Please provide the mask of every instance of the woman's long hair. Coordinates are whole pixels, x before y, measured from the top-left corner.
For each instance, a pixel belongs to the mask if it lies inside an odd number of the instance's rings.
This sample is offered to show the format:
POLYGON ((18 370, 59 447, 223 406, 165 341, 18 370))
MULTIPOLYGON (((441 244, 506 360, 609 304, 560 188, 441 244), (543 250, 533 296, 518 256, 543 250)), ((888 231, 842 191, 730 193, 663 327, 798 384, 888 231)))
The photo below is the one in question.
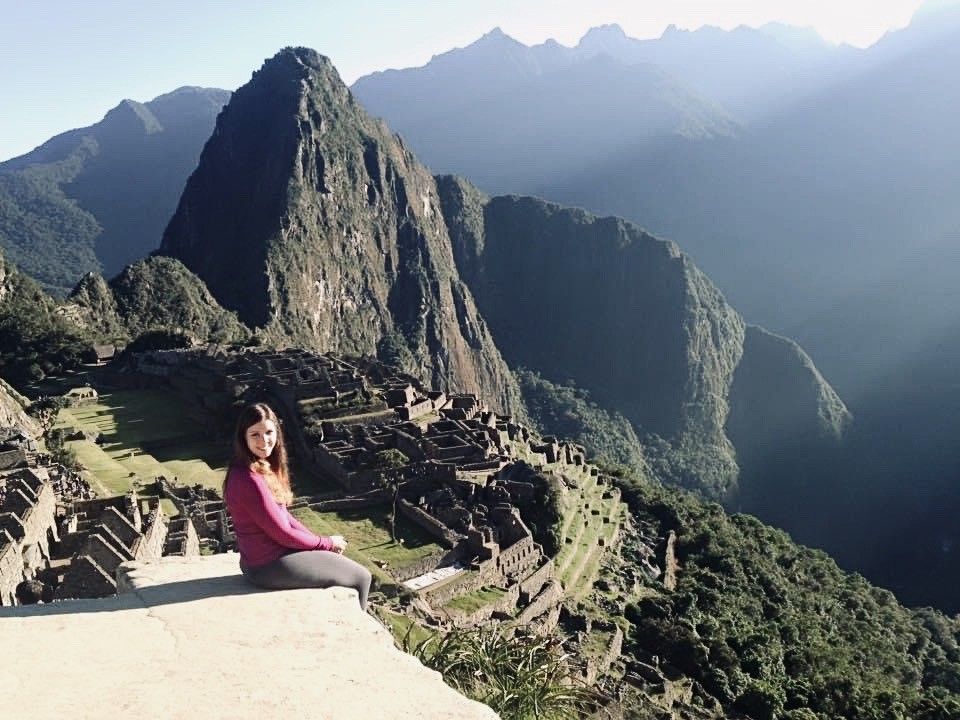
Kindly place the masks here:
MULTIPOLYGON (((287 457, 281 422, 275 412, 265 403, 256 403, 244 407, 238 418, 233 439, 233 459, 231 464, 249 468, 254 472, 262 475, 276 501, 288 506, 293 499, 288 470, 287 457), (263 460, 259 459, 250 452, 246 438, 246 432, 252 425, 269 420, 275 424, 277 436, 276 443, 269 457, 263 460)), ((222 489, 225 497, 227 480, 229 468, 222 489)))

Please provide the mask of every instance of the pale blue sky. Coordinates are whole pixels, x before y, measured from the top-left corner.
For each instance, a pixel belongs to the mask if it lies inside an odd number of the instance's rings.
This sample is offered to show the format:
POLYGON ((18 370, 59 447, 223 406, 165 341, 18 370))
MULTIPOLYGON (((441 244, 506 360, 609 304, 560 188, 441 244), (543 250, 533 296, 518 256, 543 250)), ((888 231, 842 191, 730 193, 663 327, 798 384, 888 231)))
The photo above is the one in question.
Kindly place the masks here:
POLYGON ((286 45, 305 45, 330 57, 348 83, 373 70, 425 64, 433 54, 468 44, 497 25, 523 43, 534 44, 551 37, 566 45, 575 44, 589 27, 616 21, 633 37, 656 37, 671 23, 690 30, 706 24, 727 28, 776 21, 816 28, 827 40, 867 46, 889 29, 905 26, 922 0, 589 0, 486 0, 479 2, 424 0, 276 0, 270 3, 247 0, 48 0, 44 3, 0 0, 0 160, 22 154, 59 132, 94 123, 123 98, 145 101, 185 84, 234 89, 245 83, 264 59, 286 45))

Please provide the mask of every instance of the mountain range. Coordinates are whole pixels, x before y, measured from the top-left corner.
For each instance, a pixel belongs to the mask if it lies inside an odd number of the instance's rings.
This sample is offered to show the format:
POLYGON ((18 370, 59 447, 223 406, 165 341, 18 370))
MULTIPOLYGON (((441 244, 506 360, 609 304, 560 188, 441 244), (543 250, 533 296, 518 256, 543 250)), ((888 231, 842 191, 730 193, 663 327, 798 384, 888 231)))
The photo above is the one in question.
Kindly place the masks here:
POLYGON ((196 165, 202 146, 212 132, 214 119, 231 94, 227 91, 186 86, 145 103, 124 99, 97 124, 58 135, 27 154, 0 163, 0 247, 12 262, 57 295, 65 295, 85 272, 103 273, 110 277, 156 248, 188 176, 196 165))
MULTIPOLYGON (((136 318, 152 302, 177 313, 176 328, 239 338, 249 329, 261 341, 379 355, 434 384, 477 390, 504 409, 525 412, 514 370, 531 371, 562 394, 572 387, 628 423, 637 445, 619 457, 638 456, 660 476, 786 527, 804 541, 828 547, 848 565, 886 573, 884 581, 903 590, 895 570, 864 559, 887 528, 874 527, 871 512, 880 503, 896 508, 914 488, 893 474, 885 453, 922 434, 924 411, 904 434, 892 432, 905 416, 875 387, 869 416, 852 423, 844 404, 798 344, 748 322, 725 301, 755 286, 778 285, 778 302, 759 304, 768 314, 791 304, 784 290, 821 266, 794 248, 797 264, 763 265, 763 251, 775 256, 773 243, 737 244, 740 229, 780 217, 772 203, 790 197, 750 175, 724 177, 712 160, 724 156, 732 166, 745 141, 789 111, 775 111, 785 94, 756 116, 722 108, 723 97, 704 98, 694 89, 695 79, 644 61, 636 43, 609 26, 588 34, 574 55, 554 42, 528 49, 495 31, 478 43, 502 74, 466 73, 458 101, 494 107, 502 95, 556 103, 530 123, 532 104, 508 117, 530 124, 521 136, 531 145, 551 116, 576 120, 562 147, 576 146, 575 160, 555 159, 549 141, 534 149, 552 170, 578 168, 590 193, 615 188, 652 216, 681 224, 697 217, 730 243, 714 254, 741 273, 733 288, 721 293, 680 249, 689 245, 666 243, 629 222, 582 213, 526 196, 491 197, 460 178, 431 176, 414 155, 412 142, 369 117, 319 56, 280 54, 219 117, 191 178, 179 177, 185 191, 164 234, 160 254, 111 282, 85 277, 64 313, 131 337, 160 323, 166 309, 146 321, 136 318), (647 134, 634 155, 613 133, 596 144, 607 153, 593 154, 581 135, 597 124, 628 132, 623 113, 643 119, 633 130, 647 134), (580 93, 594 91, 591 72, 611 74, 632 91, 615 103, 603 103, 603 92, 563 97, 563 74, 573 68, 580 93), (757 218, 744 210, 721 226, 711 192, 758 203, 757 218), (605 45, 629 47, 640 58, 610 58, 605 45), (637 167, 654 177, 633 197, 637 167), (206 310, 185 309, 171 296, 181 292, 206 310), (877 468, 882 482, 871 483, 867 468, 877 468), (287 109, 284 117, 269 111, 273 104, 287 109)), ((872 76, 869 67, 914 56, 950 33, 944 27, 912 39, 891 35, 866 62, 848 48, 830 48, 807 34, 769 27, 729 34, 796 57, 786 78, 834 57, 844 64, 831 83, 872 76)), ((52 205, 75 213, 63 227, 92 229, 91 234, 46 234, 97 265, 95 230, 104 224, 65 195, 50 173, 74 169, 83 153, 56 154, 87 129, 66 134, 1 168, 0 181, 20 187, 34 177, 52 205)), ((660 40, 694 57, 697 37, 706 49, 724 38, 711 29, 689 34, 673 29, 660 40)), ((469 66, 466 49, 438 57, 433 71, 445 83, 469 66)), ((398 97, 426 99, 430 84, 411 71, 383 76, 398 78, 398 97)), ((28 269, 51 253, 20 253, 7 230, 0 238, 10 259, 28 269)), ((198 106, 187 113, 197 124, 212 116, 205 91, 178 92, 198 106)), ((865 325, 830 330, 843 340, 877 341, 865 325)), ((924 553, 953 543, 949 533, 924 534, 924 553)), ((525 172, 538 166, 520 154, 497 167, 525 172)), ((88 268, 72 261, 72 278, 46 284, 63 292, 88 268)), ((112 121, 98 126, 97 146, 109 147, 112 121)), ((174 127, 171 117, 154 124, 135 111, 141 128, 174 127)), ((157 247, 157 235, 149 248, 130 244, 131 260, 157 247)), ((120 204, 153 201, 146 190, 120 204)), ((763 95, 766 81, 736 96, 763 95)), ((952 461, 948 451, 937 467, 947 473, 952 461)), ((840 93, 824 87, 806 99, 840 93)), ((554 178, 557 198, 570 189, 554 178)), ((445 128, 456 128, 455 115, 446 115, 445 128)))
MULTIPOLYGON (((28 381, 51 335, 130 338, 155 330, 182 331, 204 341, 253 342, 377 356, 440 388, 479 392, 499 410, 556 419, 580 406, 580 441, 598 437, 599 422, 611 422, 636 465, 613 468, 637 524, 680 563, 677 584, 631 602, 623 615, 625 672, 642 673, 663 662, 688 717, 875 717, 883 711, 928 720, 946 720, 960 711, 960 653, 956 620, 931 610, 903 609, 891 595, 747 515, 728 515, 717 505, 660 485, 661 480, 779 520, 792 512, 827 529, 858 500, 873 510, 883 499, 855 497, 870 485, 862 474, 845 479, 859 425, 800 345, 746 321, 680 246, 619 217, 604 217, 530 196, 487 194, 461 177, 431 175, 403 140, 362 108, 326 58, 307 48, 286 48, 267 61, 219 114, 153 256, 132 261, 109 281, 95 273, 83 274, 66 301, 57 303, 0 256, 0 327, 6 347, 30 350, 14 359, 28 381), (837 496, 835 505, 821 504, 825 485, 837 496)), ((898 556, 908 568, 888 567, 891 585, 909 578, 929 588, 924 544, 916 542, 898 556)), ((640 533, 625 536, 620 561, 629 564, 645 539, 640 533)), ((905 517, 890 511, 882 532, 896 533, 905 517)), ((927 536, 949 545, 948 527, 938 522, 927 536)), ((637 564, 622 569, 626 584, 636 589, 637 564)), ((932 565, 937 573, 953 570, 945 561, 932 565)), ((0 354, 0 374, 14 365, 0 354)), ((8 171, 29 174, 29 164, 8 171)))
POLYGON ((652 58, 664 82, 621 93, 597 78, 607 95, 589 100, 598 123, 580 123, 576 147, 569 147, 570 127, 564 112, 537 115, 539 142, 528 151, 551 157, 551 171, 543 173, 522 154, 491 141, 483 158, 469 152, 474 137, 488 137, 490 116, 505 119, 495 132, 509 137, 516 98, 512 83, 472 104, 446 102, 447 68, 455 65, 472 86, 482 86, 503 71, 490 64, 493 40, 515 55, 524 52, 514 40, 494 34, 416 68, 370 75, 355 82, 356 94, 372 112, 407 125, 403 136, 437 171, 455 171, 490 193, 517 192, 632 220, 658 236, 672 239, 697 262, 747 320, 799 341, 856 417, 840 453, 812 453, 799 441, 789 453, 779 446, 762 455, 738 459, 769 479, 785 463, 798 471, 738 498, 737 509, 754 512, 804 541, 826 547, 848 565, 882 577, 912 602, 933 602, 945 594, 937 573, 922 567, 957 565, 951 549, 960 538, 941 521, 934 532, 921 508, 952 506, 960 456, 952 439, 960 430, 955 409, 960 403, 956 348, 960 223, 954 198, 960 190, 960 150, 951 121, 960 100, 952 78, 960 64, 960 8, 927 4, 906 29, 892 32, 868 50, 828 46, 806 33, 778 28, 683 31, 672 29, 656 40, 633 40, 616 27, 594 28, 572 49, 549 43, 525 49, 532 56, 563 57, 525 82, 562 87, 566 76, 573 99, 597 58, 621 73, 639 72, 652 58), (632 104, 668 108, 675 99, 683 109, 711 103, 716 117, 728 118, 723 130, 690 135, 668 125, 605 121, 604 109, 632 104), (888 548, 904 535, 916 538, 919 563, 889 563, 888 548), (388 85, 417 89, 418 102, 395 114, 388 85), (441 134, 433 133, 435 115, 454 117, 441 134), (583 163, 584 147, 599 149, 590 161, 583 163), (910 573, 911 582, 891 580, 899 573, 910 573), (875 543, 890 534, 881 551, 875 543))

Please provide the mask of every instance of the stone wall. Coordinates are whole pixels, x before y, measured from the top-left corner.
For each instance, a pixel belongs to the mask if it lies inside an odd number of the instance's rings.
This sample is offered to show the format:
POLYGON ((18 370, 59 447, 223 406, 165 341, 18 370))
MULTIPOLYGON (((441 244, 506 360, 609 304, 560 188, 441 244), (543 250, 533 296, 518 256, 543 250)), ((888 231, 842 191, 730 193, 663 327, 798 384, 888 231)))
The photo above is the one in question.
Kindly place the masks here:
POLYGON ((398 512, 406 518, 420 527, 436 540, 449 548, 454 547, 461 540, 460 536, 442 523, 422 510, 403 499, 399 499, 397 506, 398 512))
POLYGON ((539 593, 545 584, 555 577, 555 566, 554 561, 551 557, 540 567, 520 582, 521 602, 527 602, 539 593))
POLYGON ((177 517, 171 520, 168 527, 164 554, 174 556, 193 557, 200 555, 200 541, 194 525, 188 518, 177 517))
POLYGON ((56 599, 91 598, 99 598, 108 597, 116 593, 116 583, 113 577, 102 569, 89 555, 80 555, 74 559, 64 582, 57 590, 56 599))
POLYGON ((100 515, 99 522, 108 528, 118 540, 122 543, 125 548, 132 548, 134 544, 139 538, 140 534, 129 520, 114 507, 109 507, 100 515))
POLYGON ((449 565, 463 560, 462 544, 451 550, 440 550, 413 563, 398 568, 390 567, 389 572, 394 579, 401 582, 417 577, 443 566, 449 565))
POLYGON ((50 542, 58 539, 55 514, 56 510, 56 495, 45 469, 21 469, 4 475, 6 490, 4 507, 0 509, 0 604, 13 604, 13 590, 22 580, 32 578, 36 571, 42 568, 50 558, 50 542))
POLYGON ((19 544, 4 530, 0 529, 0 605, 14 605, 15 589, 22 579, 23 562, 19 544))
POLYGON ((435 586, 426 588, 419 592, 421 596, 434 606, 440 606, 458 596, 477 590, 483 586, 492 584, 484 576, 476 572, 468 572, 460 575, 444 583, 439 583, 435 586))
POLYGON ((134 558, 138 560, 155 559, 162 556, 167 534, 167 519, 159 505, 147 518, 144 535, 138 539, 133 549, 134 558))
POLYGON ((498 572, 505 576, 514 576, 524 574, 523 572, 540 560, 541 554, 538 547, 533 541, 532 537, 527 536, 505 549, 501 550, 496 560, 498 572))
POLYGON ((501 598, 478 609, 469 613, 453 609, 445 608, 453 624, 458 627, 473 627, 488 620, 496 613, 507 613, 511 615, 517 604, 519 592, 519 586, 515 584, 510 586, 501 598))
POLYGON ((563 586, 556 580, 550 580, 538 595, 528 604, 524 608, 517 619, 519 623, 526 624, 543 614, 560 603, 564 596, 563 586))

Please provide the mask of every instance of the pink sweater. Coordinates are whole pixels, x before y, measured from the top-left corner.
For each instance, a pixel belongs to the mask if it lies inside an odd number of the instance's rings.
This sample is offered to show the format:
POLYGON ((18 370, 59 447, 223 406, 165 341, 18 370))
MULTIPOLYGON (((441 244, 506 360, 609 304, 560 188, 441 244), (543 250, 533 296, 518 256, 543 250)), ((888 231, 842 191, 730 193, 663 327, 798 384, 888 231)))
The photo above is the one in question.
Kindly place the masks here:
POLYGON ((234 464, 229 469, 224 498, 228 510, 233 520, 241 564, 248 568, 256 568, 267 564, 292 551, 313 550, 332 550, 333 546, 329 538, 315 535, 290 514, 286 507, 275 501, 263 476, 242 465, 234 464))

